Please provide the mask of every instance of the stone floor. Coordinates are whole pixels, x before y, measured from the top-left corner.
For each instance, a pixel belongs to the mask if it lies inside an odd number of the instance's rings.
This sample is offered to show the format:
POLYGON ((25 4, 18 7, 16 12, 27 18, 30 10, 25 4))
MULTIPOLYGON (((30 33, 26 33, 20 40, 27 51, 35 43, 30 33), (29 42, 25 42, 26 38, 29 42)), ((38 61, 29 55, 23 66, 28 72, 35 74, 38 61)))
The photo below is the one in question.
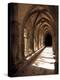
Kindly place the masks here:
POLYGON ((55 55, 52 54, 54 53, 52 47, 45 47, 47 48, 43 48, 45 49, 39 52, 39 50, 37 51, 38 52, 33 55, 32 55, 31 59, 30 57, 28 58, 26 58, 26 60, 24 64, 24 66, 20 66, 21 68, 18 72, 17 74, 16 72, 17 76, 28 76, 39 75, 43 75, 54 74, 55 65, 54 67, 55 59, 55 55), (37 53, 38 53, 38 54, 37 55, 37 53))

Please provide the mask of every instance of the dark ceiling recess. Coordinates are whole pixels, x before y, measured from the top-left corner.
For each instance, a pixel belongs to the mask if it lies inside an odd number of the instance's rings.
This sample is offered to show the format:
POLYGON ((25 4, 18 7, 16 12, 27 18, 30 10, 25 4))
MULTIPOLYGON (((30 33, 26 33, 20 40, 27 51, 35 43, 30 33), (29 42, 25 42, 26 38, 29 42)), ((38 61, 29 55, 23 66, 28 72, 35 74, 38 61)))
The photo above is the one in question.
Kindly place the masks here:
POLYGON ((45 47, 48 46, 52 46, 52 37, 50 33, 47 33, 45 36, 44 41, 45 47))

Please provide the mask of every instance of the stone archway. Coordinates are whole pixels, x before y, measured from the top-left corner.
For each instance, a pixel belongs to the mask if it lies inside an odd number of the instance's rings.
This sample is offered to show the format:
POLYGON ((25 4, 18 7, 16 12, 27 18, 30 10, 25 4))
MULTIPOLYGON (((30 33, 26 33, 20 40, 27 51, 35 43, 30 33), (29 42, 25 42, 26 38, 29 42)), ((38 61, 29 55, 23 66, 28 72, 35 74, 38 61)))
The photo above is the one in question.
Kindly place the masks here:
MULTIPOLYGON (((52 36, 54 31, 53 31, 53 27, 52 26, 53 26, 54 20, 51 14, 49 13, 49 11, 48 11, 48 7, 46 7, 46 10, 45 7, 42 6, 36 6, 36 7, 34 7, 31 9, 32 10, 27 13, 27 15, 25 16, 24 21, 23 23, 25 24, 23 25, 24 29, 27 29, 27 34, 26 35, 28 37, 24 38, 25 41, 27 39, 27 43, 24 43, 24 46, 27 45, 26 47, 28 48, 26 50, 28 52, 29 55, 29 50, 33 52, 44 46, 44 43, 43 42, 45 40, 45 43, 46 43, 46 39, 43 39, 44 38, 44 34, 46 32, 46 30, 50 31, 52 33, 52 36), (47 29, 46 29, 45 25, 48 25, 47 29), (40 7, 42 8, 40 9, 40 7), (28 46, 28 44, 30 45, 28 46), (42 32, 42 31, 44 31, 42 32), (41 33, 40 33, 41 32, 41 33)), ((49 38, 51 38, 51 36, 49 38)), ((48 41, 51 42, 51 41, 48 41)), ((24 33, 25 34, 25 32, 24 33)), ((48 35, 47 36, 48 37, 48 35)), ((45 37, 46 38, 46 36, 45 37)), ((24 51, 24 52, 26 52, 24 51)), ((24 54, 25 55, 25 53, 24 54)), ((50 39, 49 39, 50 40, 50 39)), ((24 49, 25 50, 25 49, 24 49)))
POLYGON ((44 38, 44 43, 45 47, 50 46, 52 46, 52 37, 50 33, 47 33, 44 38))

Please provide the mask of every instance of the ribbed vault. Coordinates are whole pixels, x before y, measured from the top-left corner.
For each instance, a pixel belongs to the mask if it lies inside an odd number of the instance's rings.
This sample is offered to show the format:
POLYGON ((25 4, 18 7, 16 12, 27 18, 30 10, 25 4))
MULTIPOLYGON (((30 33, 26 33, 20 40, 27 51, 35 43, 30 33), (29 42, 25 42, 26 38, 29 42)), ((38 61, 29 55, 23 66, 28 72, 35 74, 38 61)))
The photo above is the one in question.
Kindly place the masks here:
POLYGON ((54 31, 55 33, 54 29, 55 31, 54 24, 55 26, 54 21, 54 17, 53 19, 52 15, 49 10, 49 7, 45 6, 46 7, 42 6, 38 6, 34 7, 34 5, 29 13, 28 11, 27 17, 25 18, 24 25, 24 29, 28 30, 27 31, 27 35, 26 33, 27 37, 28 38, 24 38, 28 40, 25 40, 28 42, 25 43, 26 47, 25 45, 26 48, 25 49, 28 54, 30 50, 31 52, 31 53, 39 49, 40 48, 45 46, 44 43, 45 34, 48 33, 50 33, 52 38, 52 46, 54 46, 54 39, 56 38, 53 38, 55 34, 54 31))

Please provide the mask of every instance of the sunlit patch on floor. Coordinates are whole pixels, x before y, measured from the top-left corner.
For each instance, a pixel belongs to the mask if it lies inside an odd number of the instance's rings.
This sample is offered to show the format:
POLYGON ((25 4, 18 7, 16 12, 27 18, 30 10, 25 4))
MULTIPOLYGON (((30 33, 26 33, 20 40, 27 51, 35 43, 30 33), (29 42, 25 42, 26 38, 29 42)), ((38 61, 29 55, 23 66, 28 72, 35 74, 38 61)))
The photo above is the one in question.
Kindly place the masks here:
POLYGON ((36 54, 38 54, 38 52, 39 52, 45 47, 43 47, 41 48, 29 56, 27 58, 26 56, 26 60, 28 60, 36 54))
POLYGON ((55 55, 52 54, 54 53, 52 47, 46 47, 38 57, 34 62, 32 65, 34 66, 43 68, 48 69, 54 70, 55 68, 54 64, 55 62, 55 58, 54 60, 55 55))

